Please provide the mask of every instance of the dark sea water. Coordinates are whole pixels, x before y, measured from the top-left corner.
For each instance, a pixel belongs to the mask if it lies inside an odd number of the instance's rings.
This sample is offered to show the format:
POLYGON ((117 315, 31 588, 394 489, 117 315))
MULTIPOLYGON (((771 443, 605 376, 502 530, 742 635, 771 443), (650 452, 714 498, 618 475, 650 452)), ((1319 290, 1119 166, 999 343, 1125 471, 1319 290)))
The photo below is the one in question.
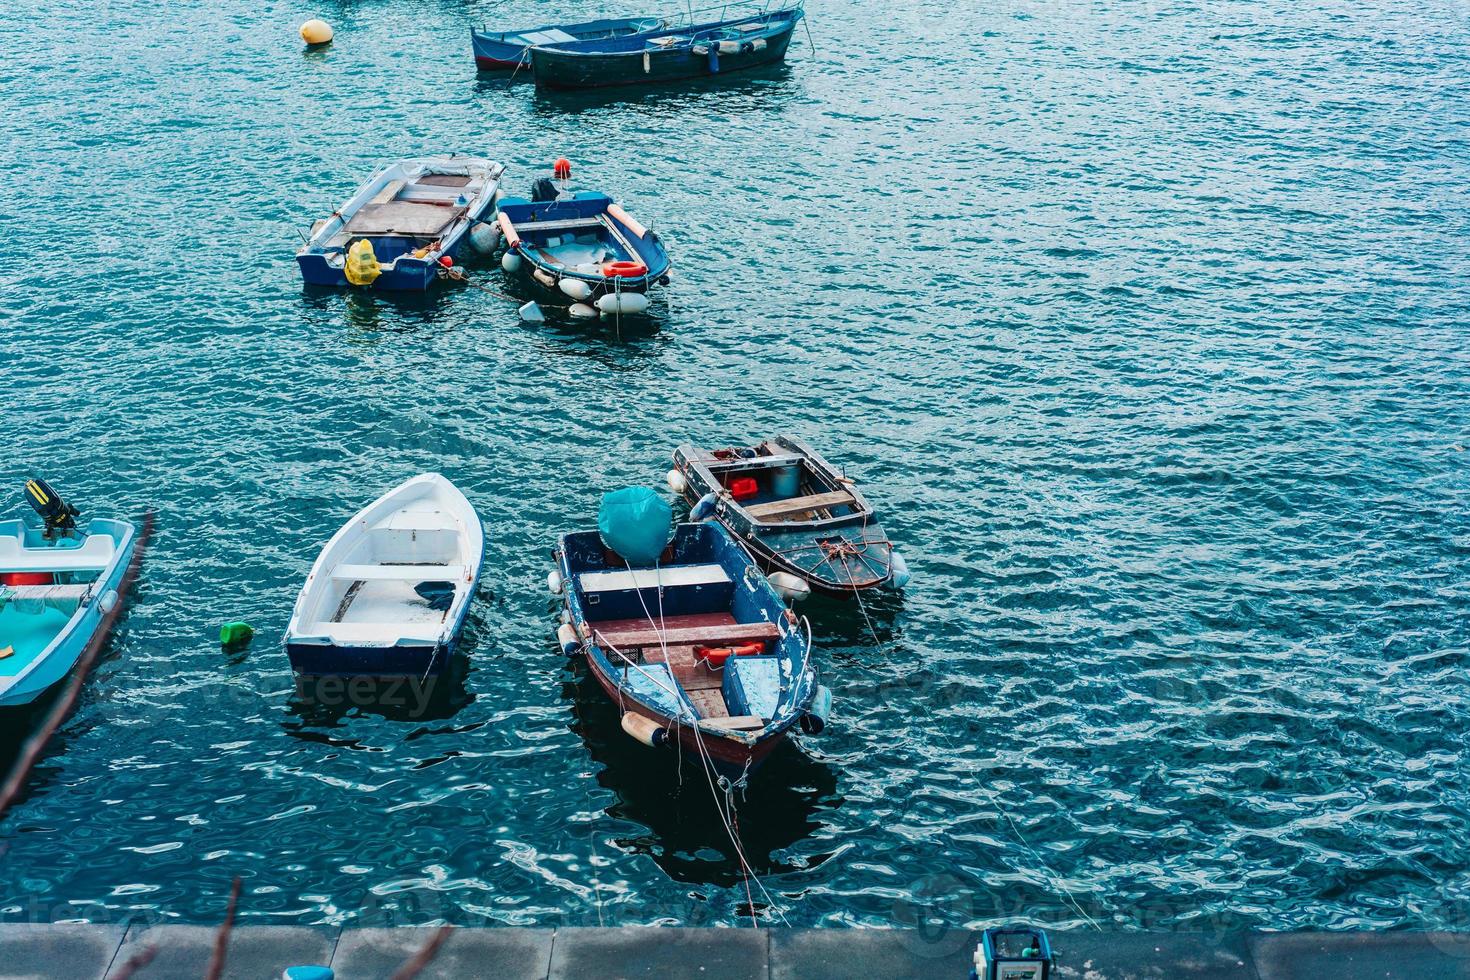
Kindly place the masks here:
MULTIPOLYGON (((1469 104, 1466 6, 1441 2, 812 3, 787 68, 723 83, 629 95, 555 96, 473 73, 466 28, 478 20, 523 26, 597 12, 568 2, 42 2, 0 18, 0 244, 0 489, 44 473, 96 515, 158 510, 158 531, 128 617, 0 834, 0 917, 218 920, 233 876, 243 876, 242 920, 258 923, 748 924, 747 888, 703 777, 628 741, 613 711, 555 647, 556 608, 543 583, 556 533, 593 524, 599 494, 630 483, 660 484, 674 444, 725 445, 788 430, 808 438, 859 479, 915 573, 907 594, 858 605, 811 601, 815 661, 837 700, 830 730, 774 758, 737 803, 739 838, 775 907, 751 887, 766 924, 973 924, 1014 916, 1103 928, 1450 927, 1470 924, 1467 746, 1470 652, 1469 104), (609 190, 665 238, 677 266, 673 289, 645 326, 518 322, 511 304, 468 288, 417 300, 303 291, 291 256, 302 231, 387 158, 455 149, 504 160, 515 191, 567 154, 582 185, 609 190), (425 706, 334 707, 298 697, 278 638, 318 547, 356 508, 400 480, 438 469, 464 489, 487 523, 486 571, 455 675, 425 706), (304 53, 294 30, 314 14, 338 30, 329 50, 304 53), (239 617, 260 631, 247 653, 220 652, 219 624, 239 617)), ((7 759, 27 728, 23 717, 4 727, 7 759)))

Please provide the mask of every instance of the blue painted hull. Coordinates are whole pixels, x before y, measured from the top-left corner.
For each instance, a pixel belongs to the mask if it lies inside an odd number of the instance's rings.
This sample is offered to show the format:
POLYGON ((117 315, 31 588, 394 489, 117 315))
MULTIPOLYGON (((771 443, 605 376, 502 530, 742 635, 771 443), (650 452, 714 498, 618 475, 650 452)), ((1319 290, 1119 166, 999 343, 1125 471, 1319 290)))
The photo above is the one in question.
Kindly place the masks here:
POLYGON ((360 647, 319 644, 287 643, 286 650, 293 670, 300 674, 314 676, 416 677, 439 675, 445 669, 455 646, 399 645, 388 647, 360 647))
MULTIPOLYGON (((384 291, 425 291, 433 285, 442 269, 438 263, 402 257, 391 270, 382 274, 369 286, 355 288, 384 291)), ((298 254, 296 257, 304 282, 311 285, 333 287, 346 287, 351 285, 346 279, 344 271, 331 265, 324 254, 298 254)), ((461 234, 445 242, 442 251, 457 262, 465 243, 466 235, 461 234)), ((483 218, 482 212, 474 217, 483 218)), ((378 242, 375 238, 375 251, 378 242)))
POLYGON ((698 25, 691 28, 643 34, 629 38, 535 46, 531 51, 531 62, 536 84, 552 89, 576 89, 655 84, 715 77, 784 62, 795 28, 803 15, 799 8, 764 15, 698 25))

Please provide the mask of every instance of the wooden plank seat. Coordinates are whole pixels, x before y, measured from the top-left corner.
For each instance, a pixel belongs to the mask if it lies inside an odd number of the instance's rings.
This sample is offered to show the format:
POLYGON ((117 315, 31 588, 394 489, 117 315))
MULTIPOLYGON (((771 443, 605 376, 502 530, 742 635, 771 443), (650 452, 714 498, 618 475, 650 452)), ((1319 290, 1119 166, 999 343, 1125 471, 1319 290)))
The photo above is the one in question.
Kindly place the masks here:
POLYGON ((709 717, 708 722, 711 726, 736 731, 759 731, 765 727, 766 721, 758 716, 751 715, 733 716, 725 716, 709 717))
POLYGON ((350 581, 412 581, 416 582, 431 581, 457 581, 463 577, 463 565, 396 565, 342 564, 332 570, 331 579, 350 581))
POLYGON ((796 514, 839 506, 856 504, 855 498, 849 491, 842 490, 799 497, 765 503, 746 506, 744 511, 752 517, 762 520, 775 520, 789 517, 796 514))
POLYGON ((731 582, 729 574, 719 564, 701 564, 697 565, 671 565, 656 569, 620 569, 580 573, 579 583, 584 593, 606 592, 661 587, 702 586, 726 584, 731 582))
POLYGON ((602 221, 600 217, 595 216, 589 218, 555 219, 515 222, 513 226, 519 232, 523 233, 530 230, 541 231, 552 231, 578 229, 590 229, 602 226, 602 221))
POLYGON ((704 463, 714 472, 724 472, 731 469, 743 471, 749 469, 779 468, 801 464, 806 457, 798 454, 777 454, 779 455, 761 456, 725 460, 723 459, 708 459, 696 460, 704 463))
POLYGON ((600 640, 624 652, 657 647, 731 646, 760 641, 774 644, 781 635, 776 624, 767 622, 688 627, 667 627, 662 632, 646 624, 640 628, 611 631, 596 623, 590 625, 594 635, 594 643, 600 640))

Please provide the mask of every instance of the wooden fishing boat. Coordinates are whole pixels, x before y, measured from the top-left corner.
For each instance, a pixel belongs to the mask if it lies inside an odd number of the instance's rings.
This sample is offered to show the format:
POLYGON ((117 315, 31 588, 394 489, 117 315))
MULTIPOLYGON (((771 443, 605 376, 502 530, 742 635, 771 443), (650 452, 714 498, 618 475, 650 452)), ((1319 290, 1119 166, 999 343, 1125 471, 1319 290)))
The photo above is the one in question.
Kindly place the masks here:
POLYGON ((778 10, 616 37, 541 44, 530 48, 531 66, 537 85, 562 89, 651 84, 725 75, 783 61, 795 28, 805 12, 799 5, 778 10))
POLYGON ((296 256, 304 281, 312 285, 368 287, 381 290, 425 290, 451 267, 477 228, 481 235, 498 239, 488 221, 498 197, 503 165, 477 157, 450 155, 398 161, 379 170, 331 215, 318 221, 296 256))
MULTIPOLYGON (((60 523, 36 528, 19 519, 0 522, 0 706, 27 705, 69 674, 89 649, 100 646, 109 634, 137 567, 135 559, 141 555, 140 536, 133 523, 114 519, 95 519, 77 527, 74 509, 60 523)), ((60 501, 43 481, 30 481, 27 494, 39 493, 49 501, 60 501)))
MULTIPOLYGON (((588 316, 644 313, 649 303, 648 292, 655 284, 667 284, 671 262, 658 236, 638 222, 608 196, 597 192, 558 192, 556 183, 538 180, 538 200, 507 197, 500 202, 498 221, 508 247, 501 261, 506 272, 521 275, 551 290, 558 290, 573 301, 572 313, 588 316)), ((570 163, 558 160, 558 176, 570 174, 570 163)))
POLYGON ((812 734, 821 730, 830 711, 831 692, 818 685, 808 662, 810 640, 742 548, 716 523, 677 525, 670 544, 654 567, 632 567, 605 545, 598 531, 567 533, 560 538, 550 585, 564 597, 565 611, 559 638, 565 654, 585 653, 590 672, 623 713, 623 730, 649 746, 677 743, 686 757, 707 760, 723 772, 743 775, 760 765, 797 724, 812 734))
POLYGON ((655 17, 609 18, 570 24, 546 25, 525 30, 493 31, 488 28, 471 31, 471 40, 477 68, 482 71, 511 70, 530 64, 529 49, 536 45, 616 38, 661 29, 667 22, 655 17))
POLYGON ((425 676, 443 671, 461 633, 479 577, 483 554, 483 529, 476 512, 460 491, 440 474, 425 474, 406 481, 361 511, 329 540, 317 559, 296 602, 284 641, 293 669, 307 675, 425 676))
POLYGON ((675 469, 668 474, 669 484, 699 510, 698 501, 705 500, 714 517, 749 548, 767 570, 797 576, 820 594, 842 597, 881 587, 902 587, 908 580, 908 571, 883 530, 869 504, 853 482, 797 437, 779 436, 750 447, 728 448, 707 452, 685 444, 674 452, 675 469))

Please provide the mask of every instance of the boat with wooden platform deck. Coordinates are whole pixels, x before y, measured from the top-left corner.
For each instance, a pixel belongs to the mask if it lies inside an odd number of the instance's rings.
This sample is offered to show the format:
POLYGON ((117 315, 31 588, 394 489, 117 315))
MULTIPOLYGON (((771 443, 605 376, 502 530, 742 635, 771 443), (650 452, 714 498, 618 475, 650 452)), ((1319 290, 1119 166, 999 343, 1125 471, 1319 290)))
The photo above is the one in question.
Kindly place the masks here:
POLYGON ((678 741, 687 755, 705 758, 725 772, 744 773, 759 765, 797 724, 810 733, 821 731, 830 710, 831 692, 818 684, 808 661, 810 640, 742 548, 717 524, 680 524, 654 568, 634 568, 604 543, 597 531, 569 533, 559 539, 553 585, 565 598, 565 621, 559 634, 565 653, 585 652, 588 667, 611 699, 622 708, 624 730, 649 746, 678 741))
POLYGON ((311 285, 369 287, 382 290, 425 290, 454 263, 474 227, 488 221, 498 199, 503 165, 483 158, 453 155, 401 160, 378 171, 340 208, 314 225, 308 238, 296 256, 304 281, 311 285))
POLYGON ((675 469, 668 474, 669 485, 693 504, 706 499, 714 517, 748 548, 768 571, 796 575, 817 592, 842 598, 880 587, 902 587, 909 579, 906 565, 893 548, 870 505, 853 482, 798 437, 779 436, 750 447, 734 447, 707 452, 686 444, 674 452, 675 469))

